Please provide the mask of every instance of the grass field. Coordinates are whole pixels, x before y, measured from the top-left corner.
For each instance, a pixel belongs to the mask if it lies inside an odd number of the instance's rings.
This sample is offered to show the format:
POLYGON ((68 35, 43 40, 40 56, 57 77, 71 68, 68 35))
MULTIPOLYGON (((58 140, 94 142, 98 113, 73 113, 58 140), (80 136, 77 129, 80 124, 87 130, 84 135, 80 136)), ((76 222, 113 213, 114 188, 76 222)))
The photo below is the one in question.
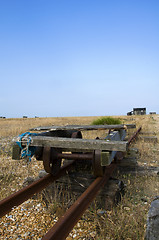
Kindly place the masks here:
MULTIPOLYGON (((124 174, 117 177, 125 182, 126 186, 126 193, 122 198, 120 204, 104 214, 99 216, 95 202, 85 213, 67 239, 92 239, 129 240, 144 239, 147 213, 151 202, 154 197, 159 194, 159 175, 151 176, 147 174, 143 176, 137 175, 124 174)), ((13 119, 0 119, 0 200, 21 188, 26 177, 37 177, 39 172, 43 167, 42 162, 37 161, 33 158, 29 164, 26 160, 16 161, 11 159, 12 138, 26 131, 30 128, 40 126, 56 125, 75 124, 90 124, 99 117, 68 117, 64 118, 57 118, 13 119)), ((39 197, 26 202, 6 216, 1 219, 0 228, 0 239, 40 239, 57 220, 58 216, 65 210, 65 206, 61 203, 55 202, 52 207, 48 210, 42 201, 40 193, 39 197)), ((140 155, 137 163, 142 166, 158 166, 159 160, 159 143, 147 143, 140 140, 132 145, 139 149, 140 155)), ((143 116, 117 116, 124 123, 135 123, 137 128, 142 126, 142 132, 153 132, 159 139, 159 115, 147 115, 143 116)), ((103 137, 105 132, 92 132, 82 134, 86 138, 95 138, 95 136, 102 134, 103 137)), ((129 135, 133 134, 134 129, 129 131, 129 135)))

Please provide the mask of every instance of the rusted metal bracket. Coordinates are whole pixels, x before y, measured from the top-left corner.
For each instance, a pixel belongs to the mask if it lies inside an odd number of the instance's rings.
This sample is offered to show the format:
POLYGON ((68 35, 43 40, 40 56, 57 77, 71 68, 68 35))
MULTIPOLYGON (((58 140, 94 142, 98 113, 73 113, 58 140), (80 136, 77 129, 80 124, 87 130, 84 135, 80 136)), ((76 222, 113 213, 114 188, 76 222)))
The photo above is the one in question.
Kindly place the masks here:
POLYGON ((56 149, 48 147, 44 147, 43 152, 43 162, 44 168, 47 173, 52 173, 50 174, 55 175, 59 172, 61 165, 61 159, 57 158, 57 151, 60 152, 60 150, 58 149, 56 149))

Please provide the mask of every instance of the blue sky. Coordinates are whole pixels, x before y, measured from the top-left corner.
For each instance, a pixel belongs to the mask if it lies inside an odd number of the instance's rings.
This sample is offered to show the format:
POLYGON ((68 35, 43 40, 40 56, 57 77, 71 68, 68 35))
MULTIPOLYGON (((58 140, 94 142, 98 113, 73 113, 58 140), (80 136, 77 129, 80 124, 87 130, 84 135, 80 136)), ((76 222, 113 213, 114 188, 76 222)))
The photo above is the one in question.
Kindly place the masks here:
POLYGON ((25 115, 32 117, 90 116, 120 115, 124 115, 135 107, 147 107, 147 113, 154 111, 159 112, 158 94, 159 84, 159 1, 135 0, 114 0, 110 1, 104 0, 55 0, 0 0, 0 81, 1 85, 0 102, 0 116, 13 117, 21 117, 25 115))

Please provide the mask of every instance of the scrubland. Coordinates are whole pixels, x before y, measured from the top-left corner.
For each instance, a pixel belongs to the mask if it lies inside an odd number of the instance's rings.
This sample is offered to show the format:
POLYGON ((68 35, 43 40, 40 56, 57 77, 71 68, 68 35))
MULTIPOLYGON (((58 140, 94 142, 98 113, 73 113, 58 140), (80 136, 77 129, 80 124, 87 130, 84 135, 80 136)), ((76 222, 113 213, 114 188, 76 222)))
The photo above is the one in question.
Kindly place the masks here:
MULTIPOLYGON (((143 175, 133 175, 125 173, 116 176, 126 184, 125 194, 123 195, 119 204, 108 211, 103 211, 103 214, 98 214, 98 210, 96 200, 85 213, 72 231, 67 239, 97 239, 101 240, 105 239, 116 240, 129 240, 144 239, 147 213, 151 202, 155 196, 159 195, 159 177, 157 174, 151 175, 148 172, 143 175)), ((62 118, 8 119, 0 119, 0 200, 6 197, 12 193, 22 188, 24 180, 28 177, 32 177, 36 178, 43 167, 42 163, 33 158, 30 163, 25 160, 12 160, 11 156, 12 152, 12 139, 16 136, 26 131, 30 128, 41 126, 75 124, 90 124, 99 117, 64 117, 62 118)), ((51 203, 50 207, 46 208, 45 204, 42 200, 40 193, 37 198, 29 200, 2 218, 0 225, 0 239, 41 239, 42 237, 57 220, 66 209, 66 207, 63 202, 60 202, 57 195, 57 201, 51 203)), ((139 150, 138 164, 141 166, 151 166, 158 167, 159 159, 159 143, 148 143, 140 139, 131 145, 139 150)), ((142 132, 149 132, 159 138, 159 115, 147 115, 143 116, 117 116, 124 123, 135 123, 137 128, 142 126, 142 132)), ((85 138, 93 138, 100 133, 96 132, 83 133, 85 138)), ((130 137, 133 133, 134 129, 128 131, 130 137)))

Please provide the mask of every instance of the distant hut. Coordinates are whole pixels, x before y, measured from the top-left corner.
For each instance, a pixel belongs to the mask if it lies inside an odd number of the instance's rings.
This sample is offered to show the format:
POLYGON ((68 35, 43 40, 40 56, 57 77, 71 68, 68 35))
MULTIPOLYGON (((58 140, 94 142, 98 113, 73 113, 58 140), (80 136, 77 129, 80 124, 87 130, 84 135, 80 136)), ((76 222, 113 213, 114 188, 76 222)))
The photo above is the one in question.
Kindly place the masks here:
POLYGON ((131 112, 127 112, 127 116, 129 116, 133 115, 133 111, 129 111, 131 112))
POLYGON ((133 108, 133 114, 136 115, 146 115, 146 108, 133 108))

